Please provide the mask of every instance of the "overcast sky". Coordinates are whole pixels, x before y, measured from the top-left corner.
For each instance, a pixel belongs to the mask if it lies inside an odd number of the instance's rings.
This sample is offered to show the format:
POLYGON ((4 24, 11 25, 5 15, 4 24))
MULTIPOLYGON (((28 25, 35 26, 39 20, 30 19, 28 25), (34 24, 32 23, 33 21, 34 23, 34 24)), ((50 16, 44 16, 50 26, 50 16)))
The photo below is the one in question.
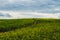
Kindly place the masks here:
POLYGON ((60 17, 59 13, 60 14, 60 0, 0 0, 0 10, 1 12, 7 12, 12 15, 12 16, 17 14, 20 14, 20 17, 23 17, 24 16, 24 17, 46 17, 47 16, 47 17, 52 17, 53 18, 53 17, 56 17, 56 18, 60 17), (21 16, 22 14, 23 16, 21 16), (20 11, 18 12, 18 11, 20 11), (15 12, 13 13, 13 12, 15 12), (46 15, 44 16, 44 15, 46 15), (12 11, 12 12, 11 11, 12 11), (11 13, 10 13, 11 12, 11 13), (23 12, 23 13, 22 13, 23 12), (50 15, 50 16, 49 16, 50 15))

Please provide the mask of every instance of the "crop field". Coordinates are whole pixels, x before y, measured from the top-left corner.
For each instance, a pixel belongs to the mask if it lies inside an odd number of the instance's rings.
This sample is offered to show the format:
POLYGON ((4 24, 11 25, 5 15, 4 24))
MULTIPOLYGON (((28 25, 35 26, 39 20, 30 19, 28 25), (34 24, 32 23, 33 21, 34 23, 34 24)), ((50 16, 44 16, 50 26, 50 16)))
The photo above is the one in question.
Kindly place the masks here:
POLYGON ((39 19, 35 18, 37 19, 3 19, 5 20, 1 19, 0 20, 0 40, 60 40, 60 19, 39 19))

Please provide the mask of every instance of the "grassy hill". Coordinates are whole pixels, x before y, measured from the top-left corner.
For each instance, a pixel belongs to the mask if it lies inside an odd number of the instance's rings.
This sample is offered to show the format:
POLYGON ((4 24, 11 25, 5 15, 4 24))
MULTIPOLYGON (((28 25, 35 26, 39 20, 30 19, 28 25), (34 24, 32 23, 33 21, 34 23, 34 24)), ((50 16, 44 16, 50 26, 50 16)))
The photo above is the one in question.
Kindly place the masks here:
POLYGON ((60 19, 4 19, 6 20, 1 19, 0 22, 0 40, 60 40, 60 19))

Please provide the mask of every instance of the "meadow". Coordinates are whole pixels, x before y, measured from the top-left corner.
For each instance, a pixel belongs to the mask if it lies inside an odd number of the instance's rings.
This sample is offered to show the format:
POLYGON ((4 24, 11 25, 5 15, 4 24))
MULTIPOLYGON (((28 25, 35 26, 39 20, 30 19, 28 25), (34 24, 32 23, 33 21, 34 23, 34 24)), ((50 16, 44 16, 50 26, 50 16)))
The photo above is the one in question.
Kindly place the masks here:
POLYGON ((2 20, 4 19, 0 19, 0 40, 60 40, 60 19, 42 19, 34 18, 36 19, 33 18, 31 19, 6 19, 2 20))

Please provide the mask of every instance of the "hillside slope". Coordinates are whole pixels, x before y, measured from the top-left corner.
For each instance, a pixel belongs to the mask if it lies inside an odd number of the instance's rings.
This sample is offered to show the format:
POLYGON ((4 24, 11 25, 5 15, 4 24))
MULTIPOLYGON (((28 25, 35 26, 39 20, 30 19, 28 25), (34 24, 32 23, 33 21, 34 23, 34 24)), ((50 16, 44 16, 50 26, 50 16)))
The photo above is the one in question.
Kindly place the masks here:
POLYGON ((0 20, 0 40, 60 40, 60 19, 12 19, 10 20, 0 20))

